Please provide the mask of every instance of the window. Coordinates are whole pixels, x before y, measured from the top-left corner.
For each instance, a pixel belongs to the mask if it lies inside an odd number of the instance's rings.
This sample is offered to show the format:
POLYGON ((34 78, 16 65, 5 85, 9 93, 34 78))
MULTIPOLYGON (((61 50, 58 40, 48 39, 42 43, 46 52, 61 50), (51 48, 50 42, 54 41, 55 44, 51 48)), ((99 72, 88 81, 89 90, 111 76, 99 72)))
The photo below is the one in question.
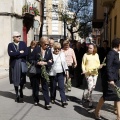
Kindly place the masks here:
POLYGON ((58 17, 52 17, 52 20, 58 20, 58 17))
POLYGON ((58 7, 58 5, 53 4, 52 7, 53 9, 57 9, 58 7))

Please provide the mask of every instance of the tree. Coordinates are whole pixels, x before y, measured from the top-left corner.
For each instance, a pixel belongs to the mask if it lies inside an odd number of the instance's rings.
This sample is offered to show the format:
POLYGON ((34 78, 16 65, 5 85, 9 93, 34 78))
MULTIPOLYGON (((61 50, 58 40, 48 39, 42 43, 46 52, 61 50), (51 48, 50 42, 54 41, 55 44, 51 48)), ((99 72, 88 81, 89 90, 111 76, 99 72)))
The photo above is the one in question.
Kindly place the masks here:
POLYGON ((73 0, 75 1, 71 0, 68 0, 67 4, 65 6, 65 3, 62 7, 64 8, 59 10, 58 9, 56 10, 55 8, 55 11, 59 14, 60 18, 60 20, 64 22, 64 24, 66 24, 67 29, 70 33, 71 35, 71 39, 74 40, 74 33, 78 33, 76 32, 82 33, 80 32, 84 30, 82 29, 87 27, 85 26, 89 26, 88 25, 92 20, 92 0, 73 0))
POLYGON ((92 27, 91 26, 93 25, 89 24, 88 24, 86 25, 80 28, 82 29, 78 32, 79 34, 79 36, 83 37, 81 38, 85 38, 90 35, 88 34, 92 32, 92 27))

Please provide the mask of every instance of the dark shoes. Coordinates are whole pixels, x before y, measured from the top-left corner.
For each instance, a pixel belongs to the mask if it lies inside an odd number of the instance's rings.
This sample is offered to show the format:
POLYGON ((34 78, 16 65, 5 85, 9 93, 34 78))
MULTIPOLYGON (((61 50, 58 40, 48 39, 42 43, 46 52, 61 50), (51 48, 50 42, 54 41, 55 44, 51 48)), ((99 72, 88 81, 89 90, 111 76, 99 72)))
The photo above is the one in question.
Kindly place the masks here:
POLYGON ((66 102, 62 102, 62 107, 64 107, 68 105, 68 103, 66 102))
POLYGON ((15 102, 19 103, 19 97, 20 96, 16 97, 15 102))
POLYGON ((39 105, 39 102, 35 102, 34 104, 35 106, 39 105))
POLYGON ((25 102, 23 100, 23 91, 21 90, 19 90, 20 96, 19 94, 15 95, 18 97, 16 97, 15 102, 19 102, 17 103, 21 102, 25 102))
POLYGON ((55 104, 55 100, 51 100, 51 103, 54 104, 55 104))
POLYGON ((89 108, 93 108, 93 103, 89 101, 89 108))
POLYGON ((45 109, 48 110, 50 110, 51 106, 49 105, 45 105, 45 109))

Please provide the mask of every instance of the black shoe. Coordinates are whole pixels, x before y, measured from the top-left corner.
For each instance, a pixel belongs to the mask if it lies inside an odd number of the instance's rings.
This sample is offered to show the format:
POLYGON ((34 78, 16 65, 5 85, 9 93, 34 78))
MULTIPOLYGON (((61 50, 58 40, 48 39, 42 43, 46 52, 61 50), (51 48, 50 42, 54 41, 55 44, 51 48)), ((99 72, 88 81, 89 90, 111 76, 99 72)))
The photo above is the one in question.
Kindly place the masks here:
POLYGON ((51 100, 51 103, 54 104, 55 104, 55 100, 51 100))
POLYGON ((35 106, 39 105, 39 102, 35 102, 34 104, 35 106))
POLYGON ((19 97, 20 96, 16 97, 15 102, 18 102, 19 104, 19 97))
POLYGON ((22 97, 20 100, 23 104, 24 102, 23 98, 22 97))
POLYGON ((62 102, 62 107, 64 107, 68 105, 68 103, 66 102, 62 102))
POLYGON ((93 108, 93 106, 92 102, 89 102, 89 108, 93 108))
POLYGON ((51 106, 49 105, 45 105, 45 109, 48 110, 50 110, 51 106))

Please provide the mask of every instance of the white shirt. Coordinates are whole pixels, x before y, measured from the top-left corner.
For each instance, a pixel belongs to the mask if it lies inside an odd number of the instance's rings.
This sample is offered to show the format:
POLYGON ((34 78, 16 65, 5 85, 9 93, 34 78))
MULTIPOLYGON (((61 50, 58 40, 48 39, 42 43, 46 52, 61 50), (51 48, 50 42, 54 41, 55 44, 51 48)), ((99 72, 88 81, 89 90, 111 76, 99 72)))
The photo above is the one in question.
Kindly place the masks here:
POLYGON ((68 71, 68 67, 66 61, 64 52, 60 52, 59 55, 57 55, 53 54, 53 59, 54 63, 53 63, 52 67, 49 72, 48 72, 50 76, 56 76, 56 73, 61 73, 66 71, 67 69, 68 71))
POLYGON ((54 65, 54 69, 56 73, 62 73, 63 71, 62 64, 61 63, 61 59, 58 53, 58 55, 53 54, 54 65))

